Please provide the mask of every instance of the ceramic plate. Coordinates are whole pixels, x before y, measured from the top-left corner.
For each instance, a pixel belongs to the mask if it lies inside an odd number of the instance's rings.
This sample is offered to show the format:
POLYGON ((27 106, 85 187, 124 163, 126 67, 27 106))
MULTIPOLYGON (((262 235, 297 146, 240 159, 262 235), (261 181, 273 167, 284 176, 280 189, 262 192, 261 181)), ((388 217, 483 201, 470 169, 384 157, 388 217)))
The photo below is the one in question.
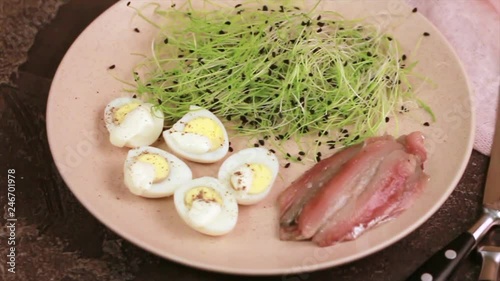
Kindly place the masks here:
MULTIPOLYGON (((473 119, 470 89, 462 67, 456 55, 440 33, 422 16, 400 1, 324 1, 319 8, 338 11, 347 18, 363 17, 390 31, 410 53, 419 41, 420 47, 413 56, 419 63, 416 71, 431 79, 435 83, 418 88, 418 95, 434 109, 438 121, 427 127, 421 124, 430 119, 425 113, 400 118, 398 135, 420 129, 427 137, 426 143, 429 154, 426 170, 431 177, 428 187, 411 208, 396 219, 382 225, 366 233, 354 241, 320 249, 311 242, 285 242, 278 239, 277 209, 274 203, 278 194, 307 167, 295 164, 289 169, 281 169, 281 178, 277 181, 271 194, 260 204, 249 207, 242 207, 236 228, 228 235, 216 238, 197 233, 184 224, 176 212, 171 198, 151 200, 137 197, 131 194, 123 183, 122 167, 127 151, 110 145, 103 120, 103 111, 106 104, 116 97, 131 95, 123 91, 124 85, 114 77, 132 81, 131 69, 143 59, 137 53, 148 54, 156 30, 136 15, 135 11, 126 5, 128 1, 120 1, 100 16, 78 37, 65 56, 53 80, 47 107, 47 127, 50 146, 56 165, 70 189, 89 211, 111 229, 126 239, 159 256, 194 267, 228 273, 249 274, 288 274, 325 268, 350 262, 385 248, 413 231, 425 221, 442 205, 459 181, 471 153, 473 138, 473 119), (112 72, 107 69, 112 65, 117 65, 112 72), (431 36, 423 37, 423 32, 428 32, 431 36), (133 31, 137 27, 141 33, 133 31)), ((204 175, 215 176, 221 162, 210 165, 192 165, 195 178, 204 175)), ((140 7, 146 1, 132 1, 131 6, 140 7)), ((237 2, 230 2, 231 8, 237 2)))

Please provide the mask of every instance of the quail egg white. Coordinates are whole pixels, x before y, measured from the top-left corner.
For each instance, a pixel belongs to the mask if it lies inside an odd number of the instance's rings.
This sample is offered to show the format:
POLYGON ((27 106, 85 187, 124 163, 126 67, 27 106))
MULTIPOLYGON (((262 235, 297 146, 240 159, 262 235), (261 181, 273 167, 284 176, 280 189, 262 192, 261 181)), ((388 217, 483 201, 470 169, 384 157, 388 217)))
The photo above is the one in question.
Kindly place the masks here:
POLYGON ((153 110, 153 104, 147 103, 135 98, 123 97, 112 100, 105 108, 104 117, 106 127, 110 134, 109 138, 111 143, 115 146, 120 147, 128 147, 133 148, 141 146, 150 145, 156 141, 161 134, 164 122, 164 114, 159 110, 153 110))
POLYGON ((214 163, 221 159, 227 154, 229 147, 228 133, 222 123, 214 114, 207 110, 196 106, 191 106, 189 112, 184 115, 181 119, 172 126, 172 128, 164 131, 163 136, 166 143, 174 153, 181 157, 195 162, 204 163, 214 163))
POLYGON ((238 216, 238 205, 231 190, 227 190, 216 178, 210 177, 200 177, 185 183, 174 192, 174 204, 177 211, 180 216, 186 224, 195 230, 206 235, 217 236, 226 234, 233 230, 236 224, 238 216))
POLYGON ((145 146, 129 150, 124 166, 124 183, 133 194, 144 197, 155 198, 166 197, 172 195, 177 188, 186 182, 192 179, 192 171, 184 162, 175 156, 161 149, 149 146, 145 146))
POLYGON ((233 190, 238 203, 244 205, 249 205, 257 203, 265 198, 269 193, 276 179, 279 169, 279 165, 277 157, 271 152, 264 148, 249 148, 241 150, 232 155, 225 160, 219 169, 218 176, 219 180, 229 189, 233 190))

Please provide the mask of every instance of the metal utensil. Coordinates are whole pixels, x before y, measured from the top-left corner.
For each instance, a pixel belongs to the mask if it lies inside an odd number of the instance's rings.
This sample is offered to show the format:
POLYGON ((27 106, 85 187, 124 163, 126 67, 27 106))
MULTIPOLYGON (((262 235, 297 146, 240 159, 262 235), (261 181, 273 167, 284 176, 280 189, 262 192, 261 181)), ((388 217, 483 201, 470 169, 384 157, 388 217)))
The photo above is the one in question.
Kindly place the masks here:
POLYGON ((447 279, 462 259, 466 257, 488 231, 492 226, 500 223, 500 120, 500 110, 498 110, 495 135, 490 161, 483 200, 484 213, 480 219, 467 231, 460 235, 436 253, 415 271, 406 281, 446 281, 447 279))
POLYGON ((481 271, 479 278, 479 281, 497 281, 499 273, 500 259, 500 247, 492 246, 481 246, 478 251, 481 255, 483 259, 481 271))

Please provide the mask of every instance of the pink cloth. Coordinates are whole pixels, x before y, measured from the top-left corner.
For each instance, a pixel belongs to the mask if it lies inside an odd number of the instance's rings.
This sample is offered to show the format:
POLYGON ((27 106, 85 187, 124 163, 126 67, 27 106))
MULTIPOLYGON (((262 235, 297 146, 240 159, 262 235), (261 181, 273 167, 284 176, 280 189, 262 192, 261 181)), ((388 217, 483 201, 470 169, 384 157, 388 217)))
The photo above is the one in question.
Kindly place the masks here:
POLYGON ((496 113, 500 88, 500 0, 405 0, 412 6, 417 7, 419 12, 425 16, 439 29, 452 45, 463 63, 470 81, 475 98, 476 128, 476 136, 474 144, 474 148, 483 154, 490 155, 495 125, 496 113))

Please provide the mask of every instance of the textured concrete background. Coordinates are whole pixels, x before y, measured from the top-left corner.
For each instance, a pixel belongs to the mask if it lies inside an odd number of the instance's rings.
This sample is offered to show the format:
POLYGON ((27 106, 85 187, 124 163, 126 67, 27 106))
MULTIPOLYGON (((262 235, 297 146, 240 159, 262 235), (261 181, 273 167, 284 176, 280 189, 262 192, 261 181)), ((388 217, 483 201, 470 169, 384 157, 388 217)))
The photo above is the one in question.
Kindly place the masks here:
MULTIPOLYGON (((53 164, 46 139, 45 124, 45 107, 51 80, 62 57, 78 34, 97 16, 116 1, 109 0, 95 1, 71 0, 61 6, 55 17, 60 1, 0 0, 0 56, 0 93, 0 160, 0 206, 6 206, 5 170, 15 167, 17 176, 16 207, 18 220, 17 229, 17 262, 15 275, 6 272, 6 228, 0 229, 0 280, 59 280, 63 281, 120 280, 242 280, 241 276, 226 275, 198 270, 161 259, 125 241, 97 221, 75 199, 59 176, 53 164), (11 75, 17 66, 27 59, 16 75, 11 75)), ((413 270, 434 252, 474 223, 481 211, 482 192, 488 163, 488 158, 474 151, 462 180, 444 206, 425 224, 407 237, 390 247, 366 258, 347 265, 297 276, 276 276, 244 278, 259 281, 269 280, 348 281, 368 280, 381 281, 403 281, 413 270)), ((477 280, 481 260, 473 253, 462 265, 450 281, 468 281, 477 280)), ((493 233, 492 240, 500 240, 499 235, 493 233)), ((0 215, 5 218, 4 208, 1 208, 0 215)))

